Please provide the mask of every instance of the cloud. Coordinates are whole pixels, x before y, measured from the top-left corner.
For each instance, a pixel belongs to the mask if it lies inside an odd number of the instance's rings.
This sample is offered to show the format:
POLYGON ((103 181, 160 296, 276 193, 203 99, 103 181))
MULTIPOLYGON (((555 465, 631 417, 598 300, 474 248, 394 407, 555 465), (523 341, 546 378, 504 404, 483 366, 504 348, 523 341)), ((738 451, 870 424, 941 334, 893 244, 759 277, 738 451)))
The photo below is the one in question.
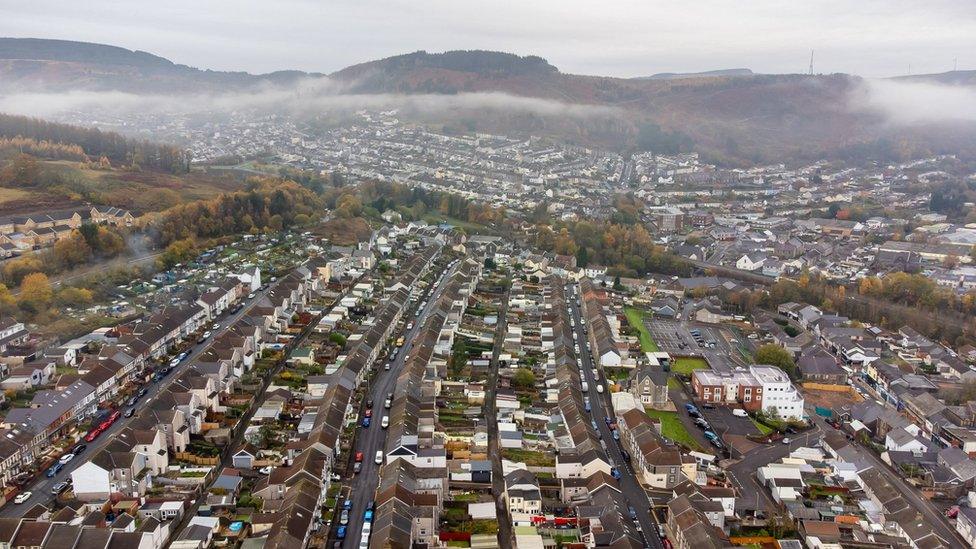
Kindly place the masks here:
POLYGON ((0 96, 0 112, 46 117, 57 117, 64 114, 108 112, 121 116, 144 113, 200 114, 252 110, 301 114, 309 112, 401 109, 419 114, 432 115, 455 111, 490 111, 511 114, 532 114, 551 117, 560 116, 578 118, 615 117, 621 114, 617 108, 603 106, 575 104, 538 98, 516 96, 503 93, 464 93, 452 95, 426 94, 407 95, 393 94, 344 94, 345 86, 340 86, 326 78, 304 80, 291 87, 261 87, 251 91, 222 94, 191 94, 169 95, 139 94, 114 91, 74 91, 62 93, 13 93, 0 96))
POLYGON ((931 82, 920 82, 889 80, 864 80, 852 93, 850 105, 854 110, 871 112, 883 116, 888 123, 900 126, 908 126, 935 123, 968 122, 976 122, 976 88, 967 86, 942 84, 931 82))

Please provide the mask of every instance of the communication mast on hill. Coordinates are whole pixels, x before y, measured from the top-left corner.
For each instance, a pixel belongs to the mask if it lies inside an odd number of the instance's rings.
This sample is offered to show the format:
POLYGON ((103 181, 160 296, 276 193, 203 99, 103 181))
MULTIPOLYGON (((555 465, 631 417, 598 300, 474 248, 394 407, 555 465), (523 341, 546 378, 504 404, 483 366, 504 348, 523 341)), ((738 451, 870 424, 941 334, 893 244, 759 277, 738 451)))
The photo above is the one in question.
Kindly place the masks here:
POLYGON ((810 60, 809 67, 809 75, 813 75, 814 73, 814 50, 811 50, 810 60))

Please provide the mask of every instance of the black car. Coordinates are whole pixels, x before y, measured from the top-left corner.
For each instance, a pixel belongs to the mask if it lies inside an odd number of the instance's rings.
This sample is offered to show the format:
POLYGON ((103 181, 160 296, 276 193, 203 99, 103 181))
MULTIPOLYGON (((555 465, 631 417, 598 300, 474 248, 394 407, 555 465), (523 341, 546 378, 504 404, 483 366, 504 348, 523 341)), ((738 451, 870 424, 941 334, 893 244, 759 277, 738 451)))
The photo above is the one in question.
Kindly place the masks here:
POLYGON ((138 394, 138 397, 142 397, 146 395, 148 391, 145 387, 141 388, 140 388, 137 394, 138 394))
POLYGON ((87 447, 87 445, 83 443, 80 443, 75 446, 70 452, 76 455, 79 454, 84 451, 87 447))

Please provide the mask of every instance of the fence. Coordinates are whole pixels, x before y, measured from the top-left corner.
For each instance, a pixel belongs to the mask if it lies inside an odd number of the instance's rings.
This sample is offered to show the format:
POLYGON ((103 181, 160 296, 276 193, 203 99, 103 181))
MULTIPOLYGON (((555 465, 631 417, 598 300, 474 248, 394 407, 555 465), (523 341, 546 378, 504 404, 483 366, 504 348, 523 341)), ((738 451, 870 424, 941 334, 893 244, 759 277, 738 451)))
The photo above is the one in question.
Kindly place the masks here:
POLYGON ((197 465, 204 465, 215 466, 219 464, 219 457, 210 457, 198 456, 194 454, 186 452, 176 452, 175 455, 176 460, 191 463, 197 465))

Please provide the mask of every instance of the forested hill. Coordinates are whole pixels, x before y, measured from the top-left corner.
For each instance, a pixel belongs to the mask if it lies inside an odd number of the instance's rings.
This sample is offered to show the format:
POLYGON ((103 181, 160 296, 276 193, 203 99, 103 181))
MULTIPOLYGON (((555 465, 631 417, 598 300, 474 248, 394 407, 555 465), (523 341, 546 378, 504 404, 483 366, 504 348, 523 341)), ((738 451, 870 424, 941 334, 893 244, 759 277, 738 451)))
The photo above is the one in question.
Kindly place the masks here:
POLYGON ((121 165, 131 165, 135 163, 140 167, 172 173, 183 173, 189 170, 190 154, 179 147, 131 139, 117 133, 46 121, 28 117, 0 114, 0 137, 7 138, 23 137, 39 142, 43 141, 58 144, 79 146, 85 155, 94 160, 104 157, 114 164, 121 165))
POLYGON ((59 61, 79 63, 91 63, 111 65, 127 65, 137 67, 170 69, 178 66, 165 58, 141 51, 134 51, 115 46, 73 41, 26 38, 8 38, 0 37, 0 59, 59 61))

